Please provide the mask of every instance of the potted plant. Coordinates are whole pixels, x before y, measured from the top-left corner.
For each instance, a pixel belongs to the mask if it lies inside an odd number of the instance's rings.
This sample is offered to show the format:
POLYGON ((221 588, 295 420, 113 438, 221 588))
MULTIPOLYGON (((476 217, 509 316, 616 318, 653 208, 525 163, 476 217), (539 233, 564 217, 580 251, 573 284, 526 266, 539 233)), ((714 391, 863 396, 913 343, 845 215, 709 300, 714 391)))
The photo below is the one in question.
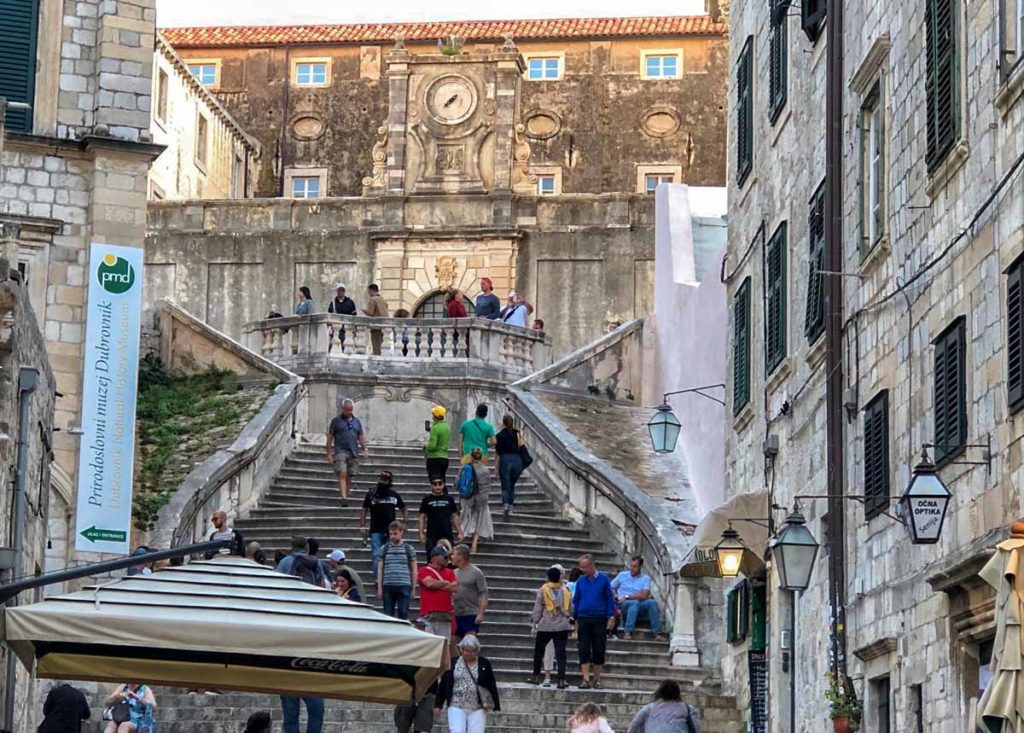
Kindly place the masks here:
POLYGON ((858 730, 862 715, 862 706, 851 686, 841 686, 835 678, 830 674, 829 681, 825 694, 830 706, 830 715, 832 719, 835 733, 852 733, 858 730))

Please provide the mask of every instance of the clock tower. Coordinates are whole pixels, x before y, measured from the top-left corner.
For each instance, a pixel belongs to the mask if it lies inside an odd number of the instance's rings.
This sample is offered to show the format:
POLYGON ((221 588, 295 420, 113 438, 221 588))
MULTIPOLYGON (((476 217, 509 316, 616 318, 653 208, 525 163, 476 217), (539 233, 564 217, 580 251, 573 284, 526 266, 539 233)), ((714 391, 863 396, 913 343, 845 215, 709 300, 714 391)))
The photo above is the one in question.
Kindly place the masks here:
POLYGON ((529 149, 520 120, 520 86, 525 64, 511 37, 494 51, 467 53, 450 44, 437 54, 409 54, 400 37, 388 55, 389 115, 373 153, 374 173, 363 181, 366 195, 467 194, 533 192, 528 173, 529 149))

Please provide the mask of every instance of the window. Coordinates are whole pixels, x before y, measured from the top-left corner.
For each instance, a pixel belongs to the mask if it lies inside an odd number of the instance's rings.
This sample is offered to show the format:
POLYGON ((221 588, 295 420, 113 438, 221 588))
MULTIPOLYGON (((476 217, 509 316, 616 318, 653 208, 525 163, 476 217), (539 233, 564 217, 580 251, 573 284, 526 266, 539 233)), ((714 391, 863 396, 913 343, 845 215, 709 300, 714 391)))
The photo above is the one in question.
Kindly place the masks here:
POLYGON ((738 59, 736 73, 736 112, 737 116, 736 145, 737 171, 737 186, 743 185, 752 168, 752 126, 753 120, 752 97, 753 72, 752 51, 752 36, 748 36, 738 59))
POLYGON ((777 229, 767 244, 765 281, 767 314, 766 315, 766 375, 773 373, 786 356, 787 345, 786 332, 787 326, 786 273, 787 225, 784 221, 777 229))
POLYGON ((769 76, 769 118, 772 125, 776 122, 785 106, 787 98, 788 45, 786 8, 788 7, 788 0, 771 0, 772 9, 769 36, 770 55, 769 76))
POLYGON ((750 585, 751 595, 750 606, 751 612, 750 635, 750 649, 755 650, 763 650, 767 648, 767 635, 768 631, 767 614, 767 590, 764 581, 751 581, 750 585))
POLYGON ((923 690, 921 684, 915 684, 910 686, 910 698, 912 726, 912 733, 924 733, 923 698, 923 690))
POLYGON ((726 593, 727 625, 726 639, 728 643, 735 644, 744 641, 747 635, 748 627, 747 581, 742 581, 726 593))
POLYGON ((159 120, 166 121, 168 116, 168 75, 162 68, 158 70, 156 94, 157 95, 156 104, 156 115, 159 120))
POLYGON ((751 281, 748 276, 734 296, 733 311, 733 414, 737 416, 750 400, 751 347, 750 343, 751 327, 751 281))
MULTIPOLYGON (((442 291, 438 291, 426 297, 417 307, 413 315, 414 318, 421 318, 436 319, 447 318, 447 312, 446 303, 447 293, 442 291)), ((475 312, 475 306, 467 297, 463 296, 462 302, 466 309, 468 314, 473 315, 475 312)))
POLYGON ((209 141, 208 132, 208 121, 206 117, 199 113, 197 116, 196 141, 195 160, 198 165, 204 168, 207 162, 209 141))
POLYGON ((1019 65, 1024 56, 1024 4, 1024 0, 1001 0, 1002 42, 1002 56, 1000 65, 1004 79, 1019 65))
POLYGON ((805 33, 812 42, 816 42, 824 22, 826 14, 826 0, 801 0, 801 25, 805 33))
POLYGON ((207 86, 217 86, 217 65, 214 63, 198 63, 189 65, 189 69, 199 82, 207 86))
MULTIPOLYGON (((12 102, 34 105, 37 36, 38 28, 38 0, 5 0, 0 25, 0 93, 0 97, 12 102)), ((22 132, 31 132, 33 124, 32 109, 13 109, 9 107, 0 111, 4 115, 6 129, 22 132)))
POLYGON ((825 184, 823 180, 809 202, 808 228, 809 234, 809 248, 805 322, 805 335, 809 344, 814 344, 823 333, 825 324, 824 289, 824 276, 820 274, 825 268, 825 184))
POLYGON ((871 690, 873 714, 875 724, 871 730, 877 733, 891 733, 890 706, 891 687, 889 675, 871 680, 870 684, 871 690))
POLYGON ((673 79, 682 77, 682 53, 678 51, 667 52, 660 51, 656 52, 641 52, 641 78, 646 79, 673 79))
POLYGON ((295 83, 300 86, 322 86, 327 84, 327 66, 326 62, 300 62, 295 64, 295 83))
POLYGON ((320 178, 317 176, 296 176, 291 179, 291 198, 311 199, 320 197, 320 178))
POLYGON ((646 174, 645 179, 644 191, 649 194, 653 194, 661 183, 674 183, 674 176, 671 174, 655 174, 646 174))
POLYGON ((861 109, 861 141, 862 171, 861 186, 862 208, 861 218, 862 226, 862 257, 868 253, 885 233, 886 207, 886 197, 885 174, 886 170, 885 147, 885 106, 882 99, 882 83, 880 79, 873 86, 865 99, 861 109))
POLYGON ((1007 271, 1006 313, 1007 331, 1007 345, 1006 349, 1007 369, 1007 396, 1009 409, 1014 412, 1024 406, 1024 257, 1020 257, 1007 271))
POLYGON ((927 46, 926 52, 927 142, 926 162, 929 173, 935 172, 960 137, 960 90, 958 8, 958 0, 927 0, 926 16, 927 46))
POLYGON ((863 418, 863 432, 864 440, 863 455, 864 477, 864 504, 865 520, 869 520, 889 509, 890 483, 888 419, 888 390, 883 390, 865 406, 863 418))
POLYGON ((530 57, 527 61, 527 70, 526 75, 528 80, 559 80, 562 76, 561 68, 562 62, 562 58, 557 56, 549 57, 530 57))
POLYGON ((939 465, 957 456, 962 450, 967 438, 966 390, 965 371, 965 319, 961 316, 934 341, 934 425, 935 463, 939 465))
POLYGON ((544 175, 539 175, 537 181, 537 191, 538 195, 554 195, 556 192, 556 177, 551 174, 546 174, 544 175))
POLYGON ((231 196, 236 199, 245 198, 245 187, 244 162, 241 156, 236 153, 233 157, 231 187, 231 196))

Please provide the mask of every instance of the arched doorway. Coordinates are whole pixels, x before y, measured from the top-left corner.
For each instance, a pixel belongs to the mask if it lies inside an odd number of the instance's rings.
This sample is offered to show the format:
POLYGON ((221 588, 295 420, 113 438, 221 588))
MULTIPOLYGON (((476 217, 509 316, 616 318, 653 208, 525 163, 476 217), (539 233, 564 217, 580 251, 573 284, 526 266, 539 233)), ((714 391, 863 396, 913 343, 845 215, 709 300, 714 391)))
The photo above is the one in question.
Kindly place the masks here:
MULTIPOLYGON (((439 290, 425 297, 416 308, 413 317, 417 318, 438 319, 447 317, 446 305, 445 300, 448 293, 439 290)), ((475 306, 468 298, 463 295, 462 300, 468 315, 475 315, 475 306)))

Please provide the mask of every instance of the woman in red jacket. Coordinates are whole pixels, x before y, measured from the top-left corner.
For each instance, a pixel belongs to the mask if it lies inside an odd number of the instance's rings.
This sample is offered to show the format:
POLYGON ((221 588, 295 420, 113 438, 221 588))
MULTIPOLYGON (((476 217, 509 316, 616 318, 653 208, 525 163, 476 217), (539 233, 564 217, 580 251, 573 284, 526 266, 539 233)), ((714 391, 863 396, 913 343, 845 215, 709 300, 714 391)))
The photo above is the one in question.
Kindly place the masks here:
POLYGON ((467 318, 467 311, 462 299, 462 294, 458 289, 453 289, 448 294, 446 298, 446 307, 448 318, 467 318))

